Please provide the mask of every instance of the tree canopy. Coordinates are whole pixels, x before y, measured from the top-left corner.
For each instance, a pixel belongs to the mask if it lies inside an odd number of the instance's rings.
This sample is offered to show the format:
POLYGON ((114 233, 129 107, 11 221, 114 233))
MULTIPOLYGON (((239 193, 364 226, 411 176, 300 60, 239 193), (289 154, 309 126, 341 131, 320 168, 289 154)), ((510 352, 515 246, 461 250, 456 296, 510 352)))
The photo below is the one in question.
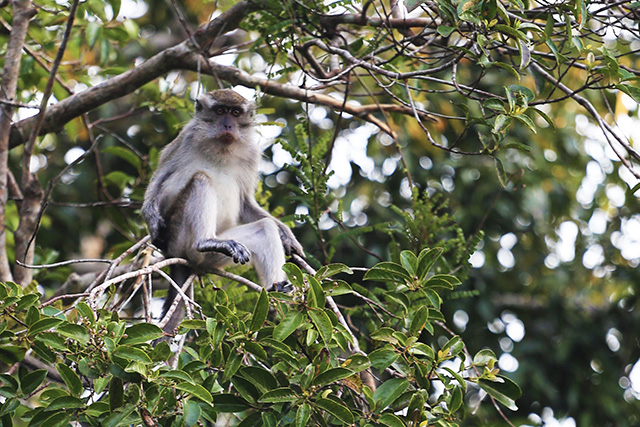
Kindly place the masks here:
POLYGON ((126 425, 357 425, 361 426, 566 425, 634 426, 640 423, 639 271, 640 257, 640 117, 640 2, 481 0, 302 1, 0 0, 0 349, 0 424, 9 426, 126 425), (192 116, 197 95, 218 88, 232 88, 255 103, 264 155, 258 201, 292 227, 305 249, 306 259, 295 257, 284 268, 295 290, 289 294, 259 290, 253 270, 244 267, 196 278, 185 285, 187 313, 175 347, 151 343, 162 335, 156 307, 170 285, 166 266, 186 261, 166 258, 150 244, 139 209, 160 151, 192 116))

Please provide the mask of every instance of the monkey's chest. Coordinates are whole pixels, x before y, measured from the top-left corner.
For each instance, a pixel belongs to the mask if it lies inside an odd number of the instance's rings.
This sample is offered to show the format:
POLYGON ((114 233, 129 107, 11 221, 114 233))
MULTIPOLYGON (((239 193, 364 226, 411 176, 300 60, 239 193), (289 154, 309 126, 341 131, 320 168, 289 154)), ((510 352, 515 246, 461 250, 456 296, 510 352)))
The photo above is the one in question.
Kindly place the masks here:
POLYGON ((220 183, 219 190, 216 195, 216 229, 220 232, 224 231, 236 226, 240 217, 240 189, 237 182, 232 179, 228 176, 223 176, 218 178, 220 183))
POLYGON ((215 218, 211 218, 216 224, 216 228, 218 233, 222 232, 237 225, 239 221, 241 207, 242 193, 242 189, 238 182, 238 178, 223 171, 217 171, 212 173, 212 180, 215 187, 215 218))

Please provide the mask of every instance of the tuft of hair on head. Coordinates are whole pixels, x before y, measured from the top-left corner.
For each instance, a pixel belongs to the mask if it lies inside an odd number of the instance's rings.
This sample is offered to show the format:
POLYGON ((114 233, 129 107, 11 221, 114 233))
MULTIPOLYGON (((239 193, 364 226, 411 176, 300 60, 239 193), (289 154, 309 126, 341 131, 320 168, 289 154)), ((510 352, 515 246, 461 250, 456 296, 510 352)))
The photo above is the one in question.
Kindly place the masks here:
POLYGON ((253 102, 245 98, 236 92, 230 89, 221 89, 202 94, 198 97, 196 103, 196 112, 210 111, 217 105, 221 105, 227 107, 239 107, 244 114, 248 114, 251 118, 255 111, 255 106, 253 102))
POLYGON ((246 99, 242 96, 236 92, 230 89, 221 89, 213 91, 208 93, 217 103, 230 106, 234 106, 241 105, 245 103, 250 103, 250 101, 246 99))

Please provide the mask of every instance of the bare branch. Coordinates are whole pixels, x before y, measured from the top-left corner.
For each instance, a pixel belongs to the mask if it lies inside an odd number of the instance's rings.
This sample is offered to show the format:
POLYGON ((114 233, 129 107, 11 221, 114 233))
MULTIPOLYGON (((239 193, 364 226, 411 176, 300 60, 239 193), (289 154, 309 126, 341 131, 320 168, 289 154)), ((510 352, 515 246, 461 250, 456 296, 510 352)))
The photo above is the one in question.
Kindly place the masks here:
MULTIPOLYGON (((13 24, 4 58, 3 74, 0 83, 0 98, 13 103, 16 97, 16 92, 21 59, 21 54, 25 39, 30 18, 36 13, 29 0, 15 0, 13 4, 13 24)), ((8 155, 10 143, 11 122, 14 111, 14 105, 3 103, 0 106, 0 281, 6 281, 13 280, 7 256, 5 224, 5 206, 7 198, 8 155)))

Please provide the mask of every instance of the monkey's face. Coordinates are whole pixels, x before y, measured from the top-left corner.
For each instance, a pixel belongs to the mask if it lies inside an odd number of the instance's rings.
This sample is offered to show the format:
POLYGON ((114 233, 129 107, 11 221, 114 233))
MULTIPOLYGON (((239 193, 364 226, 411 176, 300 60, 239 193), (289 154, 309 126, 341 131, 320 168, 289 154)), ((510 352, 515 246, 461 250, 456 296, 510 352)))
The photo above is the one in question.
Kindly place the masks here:
POLYGON ((232 90, 224 90, 212 91, 199 97, 196 103, 196 118, 205 123, 207 127, 207 132, 211 140, 228 145, 238 141, 246 140, 250 135, 254 124, 254 108, 253 104, 232 90))

